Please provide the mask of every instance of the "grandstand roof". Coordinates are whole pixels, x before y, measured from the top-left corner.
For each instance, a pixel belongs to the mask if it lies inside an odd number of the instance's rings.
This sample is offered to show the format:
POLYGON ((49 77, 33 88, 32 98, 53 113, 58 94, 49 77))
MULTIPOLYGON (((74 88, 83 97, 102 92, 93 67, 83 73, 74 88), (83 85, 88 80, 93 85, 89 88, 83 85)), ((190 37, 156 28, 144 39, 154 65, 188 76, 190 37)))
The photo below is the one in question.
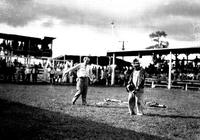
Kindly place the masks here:
POLYGON ((44 40, 52 40, 56 38, 52 37, 44 37, 44 39, 33 37, 19 35, 11 34, 0 33, 0 38, 1 38, 9 40, 16 40, 21 41, 34 40, 36 42, 41 43, 43 39, 44 40))
POLYGON ((170 53, 171 51, 173 55, 174 54, 195 54, 199 53, 200 55, 200 47, 190 47, 186 48, 167 48, 151 49, 136 50, 130 51, 113 51, 107 52, 107 56, 113 56, 111 55, 115 54, 115 56, 143 56, 155 54, 161 54, 166 55, 170 53))
POLYGON ((40 38, 32 37, 23 36, 19 35, 11 34, 0 33, 0 38, 1 38, 9 40, 16 40, 14 39, 21 41, 30 40, 34 40, 38 42, 41 42, 41 39, 40 38))
MULTIPOLYGON (((97 64, 97 57, 98 59, 98 65, 105 66, 109 65, 109 60, 112 65, 112 59, 111 59, 107 56, 86 56, 88 57, 90 58, 90 63, 95 64, 97 64)), ((82 61, 83 57, 85 57, 85 56, 75 55, 63 55, 65 56, 60 56, 53 59, 58 60, 73 60, 75 64, 76 63, 79 63, 80 61, 80 56, 82 61)), ((118 58, 116 58, 115 63, 116 65, 121 66, 131 66, 131 63, 118 58)))

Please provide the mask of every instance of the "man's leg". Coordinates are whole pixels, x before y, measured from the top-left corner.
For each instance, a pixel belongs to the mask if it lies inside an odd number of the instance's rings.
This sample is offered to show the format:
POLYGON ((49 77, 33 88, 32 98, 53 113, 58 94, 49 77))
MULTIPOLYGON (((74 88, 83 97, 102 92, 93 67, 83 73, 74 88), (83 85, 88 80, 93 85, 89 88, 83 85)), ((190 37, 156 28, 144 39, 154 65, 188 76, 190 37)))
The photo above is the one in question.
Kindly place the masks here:
POLYGON ((128 95, 129 93, 128 98, 128 107, 130 115, 134 115, 135 114, 134 110, 135 102, 135 98, 133 93, 129 92, 128 95))
POLYGON ((85 78, 84 81, 84 83, 82 95, 82 103, 83 105, 87 105, 86 97, 87 97, 88 83, 88 78, 85 78))
POLYGON ((86 97, 87 95, 87 87, 84 87, 84 89, 82 93, 82 105, 87 105, 86 97))
POLYGON ((136 101, 137 106, 136 109, 137 111, 136 110, 137 115, 143 115, 143 106, 144 108, 143 99, 143 95, 144 91, 142 88, 141 90, 137 92, 136 97, 137 103, 136 101))
POLYGON ((72 100, 72 104, 74 105, 76 101, 82 93, 83 91, 83 84, 82 79, 78 78, 77 81, 76 87, 77 91, 74 96, 72 100))
POLYGON ((135 108, 136 114, 140 114, 139 113, 138 100, 138 99, 137 95, 136 97, 135 95, 135 108))

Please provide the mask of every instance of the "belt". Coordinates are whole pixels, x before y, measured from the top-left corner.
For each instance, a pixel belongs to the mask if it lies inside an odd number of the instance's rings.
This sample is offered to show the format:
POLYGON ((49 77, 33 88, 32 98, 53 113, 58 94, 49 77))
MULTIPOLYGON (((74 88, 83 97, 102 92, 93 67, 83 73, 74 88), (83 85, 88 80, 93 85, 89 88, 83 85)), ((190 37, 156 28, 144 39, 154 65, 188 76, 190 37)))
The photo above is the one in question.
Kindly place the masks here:
POLYGON ((77 77, 80 78, 89 78, 87 77, 77 77))

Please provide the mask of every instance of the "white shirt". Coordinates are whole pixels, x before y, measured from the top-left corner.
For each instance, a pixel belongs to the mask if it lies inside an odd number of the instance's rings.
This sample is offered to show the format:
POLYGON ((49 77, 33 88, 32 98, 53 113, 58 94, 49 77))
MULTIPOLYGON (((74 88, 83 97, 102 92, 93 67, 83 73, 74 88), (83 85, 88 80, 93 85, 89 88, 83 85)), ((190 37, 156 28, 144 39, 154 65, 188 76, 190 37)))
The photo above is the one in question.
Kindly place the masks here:
POLYGON ((77 65, 73 67, 68 69, 69 70, 64 71, 63 74, 64 74, 77 69, 78 70, 77 73, 77 77, 90 77, 90 71, 89 66, 84 64, 85 63, 79 63, 81 64, 77 64, 77 65))
POLYGON ((138 87, 138 82, 140 70, 134 70, 133 75, 133 84, 136 86, 134 87, 138 87))
POLYGON ((86 66, 82 63, 81 63, 77 72, 77 77, 89 77, 89 70, 88 66, 86 66))

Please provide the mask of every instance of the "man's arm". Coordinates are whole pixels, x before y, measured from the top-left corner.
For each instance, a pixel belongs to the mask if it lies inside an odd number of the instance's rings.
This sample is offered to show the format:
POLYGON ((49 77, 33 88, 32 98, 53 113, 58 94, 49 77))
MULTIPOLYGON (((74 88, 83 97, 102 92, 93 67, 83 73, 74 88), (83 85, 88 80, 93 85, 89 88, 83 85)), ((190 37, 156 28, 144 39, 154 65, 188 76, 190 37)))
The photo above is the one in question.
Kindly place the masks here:
POLYGON ((136 89, 135 84, 134 86, 132 79, 133 81, 133 72, 132 72, 129 77, 129 80, 126 86, 126 88, 127 92, 131 92, 134 93, 136 89))
POLYGON ((68 73, 77 69, 80 67, 80 64, 78 64, 70 68, 65 71, 63 71, 63 79, 64 77, 67 73, 68 73))
POLYGON ((141 71, 140 76, 138 89, 143 88, 144 88, 145 76, 145 71, 142 67, 141 71))
POLYGON ((126 84, 132 84, 133 72, 132 72, 129 77, 128 83, 126 84))

